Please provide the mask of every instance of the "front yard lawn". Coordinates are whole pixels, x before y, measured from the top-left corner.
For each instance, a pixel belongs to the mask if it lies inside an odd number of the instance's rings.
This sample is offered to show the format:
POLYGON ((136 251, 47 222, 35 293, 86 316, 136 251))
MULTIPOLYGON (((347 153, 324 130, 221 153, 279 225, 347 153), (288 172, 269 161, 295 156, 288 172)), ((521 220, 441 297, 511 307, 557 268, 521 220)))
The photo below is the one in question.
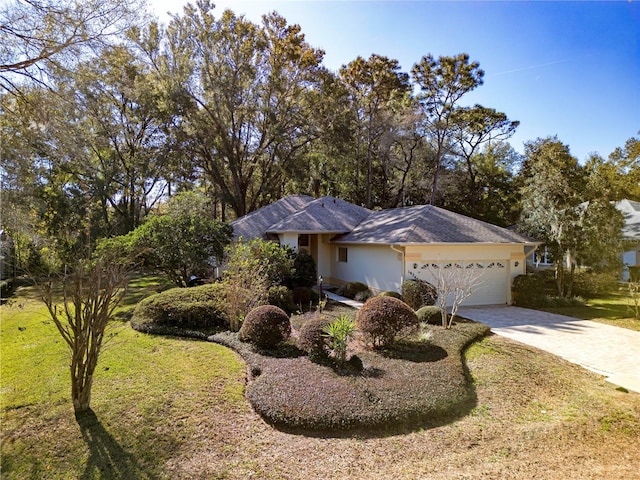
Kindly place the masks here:
POLYGON ((548 354, 493 335, 467 349, 465 354, 476 404, 465 416, 403 434, 370 436, 354 433, 335 438, 321 435, 298 435, 272 428, 245 402, 246 365, 233 351, 214 343, 143 334, 132 330, 126 322, 117 325, 98 365, 92 399, 94 415, 77 421, 70 401, 67 354, 42 305, 33 299, 33 290, 22 288, 10 305, 0 306, 0 441, 1 477, 8 480, 29 478, 50 479, 180 479, 184 478, 293 480, 323 478, 359 480, 403 479, 508 478, 635 479, 640 468, 640 451, 635 447, 640 437, 640 394, 618 392, 597 375, 548 354))
POLYGON ((633 330, 640 331, 640 318, 635 317, 635 309, 633 301, 624 287, 621 287, 619 291, 596 298, 587 299, 585 305, 579 306, 557 307, 552 308, 548 307, 538 309, 542 310, 586 320, 590 320, 621 327, 633 330))

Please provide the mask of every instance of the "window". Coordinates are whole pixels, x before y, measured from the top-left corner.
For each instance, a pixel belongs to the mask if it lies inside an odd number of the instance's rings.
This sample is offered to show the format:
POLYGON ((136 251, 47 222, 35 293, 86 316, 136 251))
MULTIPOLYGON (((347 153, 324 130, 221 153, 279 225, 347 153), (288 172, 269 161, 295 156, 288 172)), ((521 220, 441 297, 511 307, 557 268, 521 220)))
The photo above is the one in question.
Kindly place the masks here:
POLYGON ((309 234, 300 234, 298 237, 298 246, 301 247, 309 247, 309 234))
POLYGON ((348 251, 346 247, 338 247, 338 262, 342 262, 346 263, 348 260, 348 251))

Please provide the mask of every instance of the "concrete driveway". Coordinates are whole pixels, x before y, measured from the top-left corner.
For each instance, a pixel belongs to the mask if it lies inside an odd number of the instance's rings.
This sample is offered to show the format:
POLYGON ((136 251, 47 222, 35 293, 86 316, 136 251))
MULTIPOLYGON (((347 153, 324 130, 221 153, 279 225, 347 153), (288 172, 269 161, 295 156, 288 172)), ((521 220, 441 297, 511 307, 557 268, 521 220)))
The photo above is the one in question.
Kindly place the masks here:
POLYGON ((635 392, 640 392, 640 332, 580 319, 512 306, 482 306, 478 307, 461 307, 458 314, 463 317, 483 323, 491 327, 494 333, 541 349, 556 355, 606 377, 607 381, 635 392))

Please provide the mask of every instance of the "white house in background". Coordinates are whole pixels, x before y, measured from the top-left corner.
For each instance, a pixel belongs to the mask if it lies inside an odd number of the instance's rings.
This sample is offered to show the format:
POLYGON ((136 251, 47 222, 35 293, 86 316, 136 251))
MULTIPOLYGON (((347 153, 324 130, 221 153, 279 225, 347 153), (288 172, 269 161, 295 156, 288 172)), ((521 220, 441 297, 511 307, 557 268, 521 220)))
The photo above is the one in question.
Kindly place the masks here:
POLYGON ((629 280, 629 271, 628 267, 640 267, 640 202, 633 201, 625 199, 616 203, 616 208, 621 211, 624 217, 625 224, 622 230, 623 238, 627 247, 624 252, 622 260, 625 267, 622 274, 622 278, 625 282, 629 280))
POLYGON ((367 284, 373 292, 389 290, 399 291, 404 280, 416 277, 429 280, 429 270, 432 266, 461 265, 483 269, 483 282, 476 292, 465 304, 472 305, 505 304, 511 303, 511 286, 513 278, 526 272, 526 259, 539 246, 538 242, 510 230, 429 205, 373 211, 333 197, 312 198, 308 196, 296 195, 284 198, 234 221, 234 238, 246 240, 256 238, 270 239, 293 248, 307 250, 316 261, 318 272, 327 284, 340 285, 354 280, 367 284))

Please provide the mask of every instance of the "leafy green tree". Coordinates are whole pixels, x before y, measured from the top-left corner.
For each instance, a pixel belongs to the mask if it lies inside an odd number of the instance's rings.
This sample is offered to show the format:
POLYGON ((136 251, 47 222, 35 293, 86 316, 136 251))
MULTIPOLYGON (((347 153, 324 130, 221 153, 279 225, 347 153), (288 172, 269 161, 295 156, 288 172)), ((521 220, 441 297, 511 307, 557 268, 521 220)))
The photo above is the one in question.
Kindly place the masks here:
POLYGON ((480 207, 484 184, 479 182, 481 174, 480 169, 485 165, 477 165, 487 157, 478 155, 484 145, 490 148, 492 144, 507 140, 514 134, 519 122, 509 120, 506 114, 480 105, 472 107, 456 109, 452 115, 455 146, 455 152, 460 159, 466 174, 465 190, 466 194, 466 203, 471 211, 476 210, 480 207))
POLYGON ((601 183, 601 190, 605 187, 610 200, 616 201, 626 199, 640 201, 640 138, 632 137, 626 142, 624 147, 620 147, 610 154, 606 160, 597 154, 592 154, 586 163, 586 167, 601 183))
POLYGON ((121 253, 119 261, 124 264, 135 263, 138 258, 142 258, 147 266, 163 272, 179 287, 187 287, 191 277, 209 273, 212 267, 210 262, 216 259, 221 263, 226 246, 230 243, 232 235, 232 226, 213 219, 211 212, 206 209, 208 203, 194 193, 184 193, 177 195, 170 200, 167 207, 167 213, 150 215, 145 223, 126 235, 105 240, 98 246, 99 250, 121 253))
POLYGON ((82 178, 94 197, 99 200, 104 220, 110 233, 127 233, 139 225, 145 216, 166 190, 169 173, 166 127, 171 118, 156 105, 162 99, 155 89, 152 72, 131 47, 119 45, 105 48, 93 62, 80 64, 72 75, 68 75, 60 90, 65 97, 73 99, 76 106, 74 112, 78 120, 77 141, 87 145, 84 165, 72 165, 72 171, 82 178))
POLYGON ((286 24, 286 20, 275 13, 263 16, 261 27, 228 10, 216 19, 212 14, 212 5, 207 1, 200 1, 197 7, 187 5, 182 16, 175 16, 167 30, 168 47, 159 62, 166 70, 169 80, 179 94, 179 120, 184 147, 211 185, 215 185, 222 199, 231 206, 236 216, 241 216, 281 196, 287 178, 306 147, 317 135, 310 122, 309 95, 319 81, 323 52, 309 47, 299 26, 286 24))
POLYGON ((606 188, 593 188, 600 183, 591 181, 588 172, 569 152, 569 148, 554 137, 525 143, 525 160, 522 171, 524 185, 522 189, 523 217, 523 226, 526 232, 543 241, 555 260, 556 281, 559 295, 568 297, 572 295, 573 278, 576 267, 580 264, 602 266, 603 262, 611 265, 612 259, 620 253, 621 217, 605 196, 606 188))
POLYGON ((520 218, 520 193, 519 178, 516 173, 519 169, 523 158, 506 142, 497 141, 487 144, 473 155, 469 163, 463 162, 456 163, 452 177, 446 186, 445 197, 442 204, 446 208, 459 213, 491 223, 506 227, 516 224, 520 218), (469 164, 473 170, 473 183, 474 187, 470 187, 469 170, 469 164))
POLYGON ((409 90, 409 78, 407 74, 400 71, 399 61, 372 53, 368 60, 359 57, 340 69, 340 76, 350 92, 350 97, 352 108, 355 113, 356 145, 356 167, 354 173, 354 182, 356 191, 360 185, 361 163, 365 165, 365 204, 368 208, 372 208, 372 184, 377 183, 385 186, 386 182, 374 182, 374 163, 381 164, 381 140, 392 124, 394 112, 409 90))
POLYGON ((470 62, 468 54, 464 53, 454 56, 441 56, 437 60, 430 54, 425 56, 417 63, 413 67, 411 72, 413 81, 420 89, 418 97, 423 117, 422 133, 431 140, 435 152, 432 182, 430 190, 430 203, 435 204, 437 199, 439 175, 443 167, 445 157, 452 153, 453 148, 454 114, 455 110, 463 96, 483 83, 484 72, 480 67, 478 62, 470 62))

